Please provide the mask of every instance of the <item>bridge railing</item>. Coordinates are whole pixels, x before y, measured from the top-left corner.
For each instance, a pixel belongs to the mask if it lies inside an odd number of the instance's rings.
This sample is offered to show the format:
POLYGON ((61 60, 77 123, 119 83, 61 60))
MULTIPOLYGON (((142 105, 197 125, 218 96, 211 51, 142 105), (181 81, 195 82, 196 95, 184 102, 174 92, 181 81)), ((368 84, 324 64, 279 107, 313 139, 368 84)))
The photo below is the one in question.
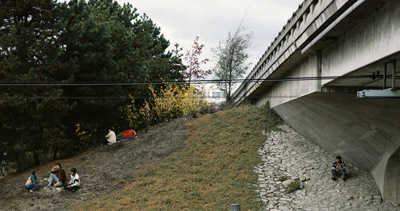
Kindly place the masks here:
POLYGON ((263 83, 259 82, 254 82, 254 79, 268 79, 274 71, 291 56, 305 46, 311 40, 337 17, 337 13, 342 12, 344 7, 345 8, 350 6, 358 0, 305 0, 293 14, 281 31, 265 52, 256 65, 246 78, 252 82, 242 83, 232 96, 233 101, 237 104, 239 104, 263 83))

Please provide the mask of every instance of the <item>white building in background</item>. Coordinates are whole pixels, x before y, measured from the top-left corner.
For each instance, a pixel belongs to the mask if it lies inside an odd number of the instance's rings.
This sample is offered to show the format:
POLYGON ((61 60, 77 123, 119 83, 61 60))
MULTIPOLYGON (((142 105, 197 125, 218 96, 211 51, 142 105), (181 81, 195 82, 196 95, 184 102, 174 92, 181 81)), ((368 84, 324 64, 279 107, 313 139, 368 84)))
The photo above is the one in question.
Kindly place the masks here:
POLYGON ((225 99, 224 92, 219 89, 215 84, 204 84, 206 85, 202 85, 202 87, 205 91, 206 99, 208 103, 219 105, 223 102, 225 102, 225 99))

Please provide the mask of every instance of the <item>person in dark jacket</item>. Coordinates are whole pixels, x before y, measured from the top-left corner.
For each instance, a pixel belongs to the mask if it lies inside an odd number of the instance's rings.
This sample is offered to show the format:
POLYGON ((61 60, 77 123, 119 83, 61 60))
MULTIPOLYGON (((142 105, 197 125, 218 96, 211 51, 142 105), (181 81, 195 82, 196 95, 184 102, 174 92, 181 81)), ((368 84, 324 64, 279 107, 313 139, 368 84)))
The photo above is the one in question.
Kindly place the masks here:
POLYGON ((332 180, 336 180, 337 177, 341 177, 344 182, 346 179, 346 171, 345 164, 342 160, 341 156, 337 156, 335 162, 334 161, 332 167, 331 172, 331 176, 332 180))
POLYGON ((58 165, 58 170, 59 168, 58 175, 59 181, 54 185, 56 186, 63 186, 65 188, 67 184, 67 179, 65 171, 62 167, 60 163, 55 164, 58 165))
POLYGON ((49 177, 48 182, 48 187, 49 187, 53 184, 53 180, 55 182, 55 186, 64 186, 64 188, 67 184, 67 179, 66 174, 60 163, 57 163, 53 168, 49 177))
POLYGON ((25 184, 25 188, 30 192, 36 191, 36 189, 35 185, 40 183, 37 180, 36 174, 35 176, 36 171, 32 171, 31 175, 28 178, 25 184))

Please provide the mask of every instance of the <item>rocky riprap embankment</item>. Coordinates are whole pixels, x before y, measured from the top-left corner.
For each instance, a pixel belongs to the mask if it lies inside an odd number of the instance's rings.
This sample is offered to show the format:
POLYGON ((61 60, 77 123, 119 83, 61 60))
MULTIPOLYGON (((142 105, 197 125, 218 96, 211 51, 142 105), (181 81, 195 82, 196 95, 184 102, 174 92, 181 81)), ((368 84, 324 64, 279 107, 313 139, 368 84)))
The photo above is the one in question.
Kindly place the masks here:
POLYGON ((266 210, 314 210, 318 211, 323 210, 361 210, 365 211, 372 210, 400 210, 399 204, 381 202, 382 200, 379 190, 370 174, 354 166, 343 158, 346 163, 348 178, 346 181, 339 180, 335 181, 331 180, 330 175, 330 167, 336 156, 326 151, 302 136, 287 125, 282 123, 277 131, 273 131, 267 134, 267 139, 263 147, 259 151, 263 161, 262 165, 256 167, 255 170, 258 175, 258 189, 260 200, 262 200, 266 210), (300 189, 291 193, 287 193, 287 187, 291 182, 298 180, 300 189))

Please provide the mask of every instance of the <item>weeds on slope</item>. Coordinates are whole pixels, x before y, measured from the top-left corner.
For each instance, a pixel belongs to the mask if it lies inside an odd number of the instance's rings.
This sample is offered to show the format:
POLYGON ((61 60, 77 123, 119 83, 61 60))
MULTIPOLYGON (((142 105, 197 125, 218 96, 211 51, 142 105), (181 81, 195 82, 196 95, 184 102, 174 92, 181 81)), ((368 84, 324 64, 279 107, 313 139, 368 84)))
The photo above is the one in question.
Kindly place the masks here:
MULTIPOLYGON (((80 206, 79 210, 96 210, 100 209, 107 210, 229 210, 232 203, 241 204, 242 210, 257 210, 261 208, 261 203, 257 201, 257 195, 255 191, 257 176, 252 170, 260 161, 257 151, 262 145, 265 139, 262 130, 268 131, 274 128, 279 119, 267 108, 260 108, 249 106, 245 106, 204 116, 187 124, 191 128, 189 136, 183 149, 171 155, 166 159, 160 162, 145 166, 134 175, 134 181, 118 191, 80 206)), ((168 138, 168 130, 164 137, 168 138)), ((129 164, 120 167, 127 168, 129 164)))

